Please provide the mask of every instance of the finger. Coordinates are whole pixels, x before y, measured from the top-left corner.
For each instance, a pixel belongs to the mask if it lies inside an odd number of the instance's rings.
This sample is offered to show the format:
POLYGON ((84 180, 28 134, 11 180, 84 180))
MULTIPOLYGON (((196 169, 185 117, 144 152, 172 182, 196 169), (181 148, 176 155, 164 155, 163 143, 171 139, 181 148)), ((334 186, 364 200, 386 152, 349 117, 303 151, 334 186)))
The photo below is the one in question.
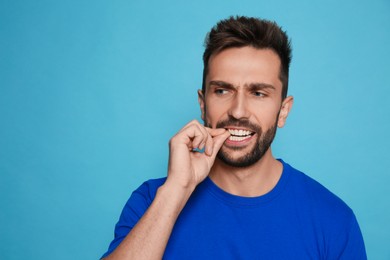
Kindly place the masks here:
POLYGON ((216 129, 206 127, 206 129, 211 136, 213 137, 219 135, 220 135, 226 132, 227 130, 223 128, 214 128, 216 129))
POLYGON ((209 136, 205 128, 197 122, 196 121, 192 121, 184 127, 177 135, 178 135, 179 139, 182 139, 186 144, 190 150, 194 149, 198 149, 202 150, 209 136))
POLYGON ((209 134, 208 130, 207 132, 208 138, 206 140, 205 147, 205 151, 206 155, 210 156, 212 155, 214 142, 213 137, 209 134))
POLYGON ((197 131, 197 134, 193 140, 192 143, 195 149, 196 148, 197 148, 201 150, 204 148, 206 143, 208 139, 211 139, 211 137, 204 127, 202 125, 198 124, 194 126, 196 131, 197 131))
POLYGON ((184 126, 182 128, 178 133, 180 133, 195 125, 199 124, 200 126, 200 124, 197 120, 193 120, 189 122, 184 126))
MULTIPOLYGON (((223 128, 218 128, 214 129, 207 127, 206 128, 206 129, 208 133, 211 137, 214 137, 226 133, 224 132, 228 132, 223 128)), ((211 155, 212 155, 214 145, 212 144, 213 145, 208 145, 207 149, 205 149, 206 154, 210 156, 211 155)))
POLYGON ((207 142, 213 138, 209 135, 209 134, 207 130, 204 126, 199 123, 197 124, 199 125, 197 125, 202 133, 204 137, 204 138, 199 145, 198 148, 201 150, 205 147, 207 142))
POLYGON ((206 128, 206 129, 209 134, 211 138, 207 139, 209 140, 206 145, 205 152, 206 154, 210 156, 212 155, 214 150, 217 149, 217 153, 218 152, 223 143, 230 135, 230 133, 224 129, 218 128, 220 129, 216 129, 206 128), (215 142, 218 141, 217 146, 215 146, 215 142), (221 137, 223 139, 220 141, 221 137))
POLYGON ((213 150, 211 156, 215 158, 218 152, 222 146, 223 144, 230 135, 229 131, 224 130, 226 131, 225 132, 221 134, 214 137, 213 138, 213 150))

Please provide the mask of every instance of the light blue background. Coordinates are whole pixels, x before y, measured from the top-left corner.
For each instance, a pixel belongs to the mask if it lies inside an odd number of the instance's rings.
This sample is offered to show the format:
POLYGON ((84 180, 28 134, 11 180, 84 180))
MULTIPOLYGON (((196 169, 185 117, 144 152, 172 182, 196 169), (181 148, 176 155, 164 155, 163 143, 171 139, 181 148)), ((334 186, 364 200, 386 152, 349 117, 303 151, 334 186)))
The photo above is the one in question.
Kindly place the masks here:
POLYGON ((236 14, 262 17, 277 21, 293 39, 293 61, 291 67, 290 92, 296 100, 286 128, 279 130, 273 149, 275 154, 319 181, 347 202, 354 210, 360 223, 370 259, 390 259, 389 147, 390 43, 390 4, 389 0, 357 1, 221 1, 85 1, 37 1, 0 0, 0 259, 97 259, 104 253, 113 235, 113 229, 122 208, 131 192, 145 180, 166 175, 169 138, 187 122, 200 116, 196 92, 201 86, 203 42, 206 32, 220 19, 236 14))

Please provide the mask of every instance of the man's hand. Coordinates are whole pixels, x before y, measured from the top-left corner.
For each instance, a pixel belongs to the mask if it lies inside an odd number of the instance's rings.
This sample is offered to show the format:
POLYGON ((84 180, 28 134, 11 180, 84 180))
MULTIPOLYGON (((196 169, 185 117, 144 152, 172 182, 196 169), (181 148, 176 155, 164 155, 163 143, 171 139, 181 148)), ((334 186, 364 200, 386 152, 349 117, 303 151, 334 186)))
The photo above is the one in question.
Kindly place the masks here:
POLYGON ((202 126, 198 121, 194 120, 189 123, 176 134, 170 141, 170 151, 168 175, 167 181, 158 189, 156 196, 149 208, 118 247, 106 259, 162 259, 169 238, 178 216, 185 205, 196 186, 208 175, 213 164, 217 153, 226 139, 229 137, 230 133, 224 129, 212 129, 202 126), (206 149, 204 153, 197 151, 193 149, 206 149))
POLYGON ((230 136, 229 132, 222 128, 216 129, 205 127, 195 120, 193 120, 181 129, 170 141, 169 145, 170 151, 167 183, 178 185, 184 188, 194 188, 207 177, 214 162, 216 155, 226 139, 230 136), (204 152, 200 152, 195 150, 204 150, 204 152))

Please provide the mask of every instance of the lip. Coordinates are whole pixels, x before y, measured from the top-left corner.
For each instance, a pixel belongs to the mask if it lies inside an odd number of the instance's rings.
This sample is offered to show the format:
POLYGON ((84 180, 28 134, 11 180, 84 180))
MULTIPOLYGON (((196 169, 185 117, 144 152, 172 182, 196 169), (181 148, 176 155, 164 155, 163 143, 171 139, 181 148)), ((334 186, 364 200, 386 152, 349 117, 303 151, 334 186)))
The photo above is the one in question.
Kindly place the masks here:
MULTIPOLYGON (((226 139, 224 143, 225 146, 233 148, 243 147, 247 146, 255 137, 256 135, 257 134, 252 131, 251 132, 255 133, 249 136, 249 137, 242 140, 232 140, 229 138, 226 139)), ((228 128, 231 129, 233 128, 228 128)))
POLYGON ((252 132, 256 132, 253 130, 248 128, 236 126, 224 126, 226 127, 222 127, 227 130, 229 129, 234 130, 244 130, 252 132))
POLYGON ((249 128, 241 127, 236 127, 232 126, 234 127, 224 127, 224 129, 228 131, 233 135, 235 135, 242 136, 246 134, 253 135, 257 132, 249 128), (238 130, 239 132, 239 133, 237 132, 238 130))

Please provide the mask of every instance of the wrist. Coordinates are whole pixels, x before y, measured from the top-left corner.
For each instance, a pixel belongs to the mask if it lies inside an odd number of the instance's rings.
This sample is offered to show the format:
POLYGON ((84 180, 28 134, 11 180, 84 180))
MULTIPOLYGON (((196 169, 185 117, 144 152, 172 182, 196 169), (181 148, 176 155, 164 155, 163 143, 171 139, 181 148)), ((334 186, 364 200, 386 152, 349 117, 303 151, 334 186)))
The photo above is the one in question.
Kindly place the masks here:
POLYGON ((164 194, 171 200, 175 199, 179 200, 183 200, 186 202, 191 195, 192 193, 195 189, 197 185, 194 183, 189 183, 183 184, 179 182, 171 180, 172 179, 167 178, 166 182, 158 189, 158 193, 163 194, 164 194))

